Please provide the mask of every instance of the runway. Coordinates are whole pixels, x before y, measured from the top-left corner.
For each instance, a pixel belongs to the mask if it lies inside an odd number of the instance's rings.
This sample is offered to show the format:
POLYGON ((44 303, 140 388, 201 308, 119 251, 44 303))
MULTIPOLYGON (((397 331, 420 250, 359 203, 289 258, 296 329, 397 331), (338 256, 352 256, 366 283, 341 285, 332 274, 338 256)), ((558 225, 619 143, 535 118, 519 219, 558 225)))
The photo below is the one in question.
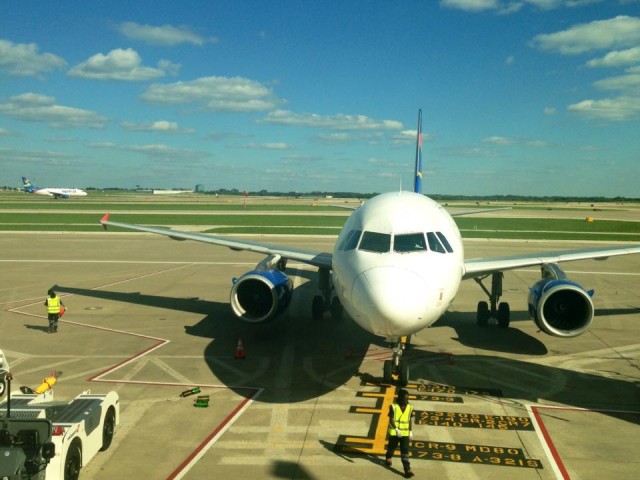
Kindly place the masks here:
MULTIPOLYGON (((261 256, 193 242, 179 242, 143 234, 6 234, 0 235, 0 345, 12 366, 15 386, 36 385, 53 370, 64 371, 54 390, 57 400, 70 400, 83 390, 119 392, 122 418, 111 448, 93 459, 81 472, 81 478, 194 479, 216 477, 315 479, 398 478, 402 471, 398 457, 390 470, 382 465, 388 405, 396 388, 381 383, 382 362, 392 354, 386 345, 347 319, 312 322, 310 305, 317 281, 312 268, 289 264, 296 290, 289 312, 269 325, 248 325, 234 318, 227 302, 232 280, 260 262, 261 256), (68 308, 58 334, 48 335, 43 296, 55 284, 68 308), (183 390, 197 385, 210 399, 209 408, 196 408, 191 397, 178 397, 183 390), (246 359, 234 359, 238 338, 242 338, 246 359)), ((475 282, 465 282, 445 318, 412 338, 410 395, 417 413, 411 463, 417 478, 484 479, 575 479, 634 478, 640 465, 635 452, 640 436, 640 255, 562 264, 571 279, 594 291, 595 323, 585 335, 567 340, 546 336, 528 319, 525 296, 540 274, 536 267, 505 273, 504 299, 511 303, 512 321, 510 329, 475 326, 476 304, 484 295, 475 282)), ((467 258, 585 247, 567 242, 517 242, 486 240, 465 242, 467 258)), ((265 241, 330 251, 335 238, 276 237, 265 241)))

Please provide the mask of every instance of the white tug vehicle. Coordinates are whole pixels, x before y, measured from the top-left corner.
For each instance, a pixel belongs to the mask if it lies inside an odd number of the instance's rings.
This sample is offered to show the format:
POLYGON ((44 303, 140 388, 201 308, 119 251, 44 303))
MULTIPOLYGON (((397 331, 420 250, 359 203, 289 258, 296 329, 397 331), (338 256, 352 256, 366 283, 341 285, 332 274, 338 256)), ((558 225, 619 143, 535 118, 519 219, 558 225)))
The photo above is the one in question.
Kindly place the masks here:
POLYGON ((78 480, 81 469, 100 451, 106 450, 111 444, 116 426, 119 422, 119 396, 114 390, 106 394, 91 394, 88 389, 67 403, 54 401, 51 386, 56 382, 58 374, 54 373, 35 389, 22 387, 19 392, 11 393, 12 376, 2 350, 0 350, 0 480, 78 480))

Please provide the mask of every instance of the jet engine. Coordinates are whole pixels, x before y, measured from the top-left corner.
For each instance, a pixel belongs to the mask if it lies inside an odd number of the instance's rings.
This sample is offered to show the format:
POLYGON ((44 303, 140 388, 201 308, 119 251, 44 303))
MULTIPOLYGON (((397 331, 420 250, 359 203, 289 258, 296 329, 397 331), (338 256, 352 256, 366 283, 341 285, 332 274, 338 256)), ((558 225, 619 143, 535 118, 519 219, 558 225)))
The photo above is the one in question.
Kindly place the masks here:
POLYGON ((234 281, 230 296, 230 303, 235 315, 245 321, 253 323, 265 322, 273 319, 285 311, 289 304, 293 290, 292 282, 283 271, 286 262, 276 255, 267 257, 253 270, 246 273, 234 281))
POLYGON ((540 329, 549 335, 568 338, 577 336, 583 333, 589 328, 594 316, 594 308, 591 298, 594 292, 593 290, 588 291, 576 283, 568 279, 565 273, 555 264, 544 264, 542 268, 542 279, 531 287, 528 298, 528 308, 531 316, 540 329))

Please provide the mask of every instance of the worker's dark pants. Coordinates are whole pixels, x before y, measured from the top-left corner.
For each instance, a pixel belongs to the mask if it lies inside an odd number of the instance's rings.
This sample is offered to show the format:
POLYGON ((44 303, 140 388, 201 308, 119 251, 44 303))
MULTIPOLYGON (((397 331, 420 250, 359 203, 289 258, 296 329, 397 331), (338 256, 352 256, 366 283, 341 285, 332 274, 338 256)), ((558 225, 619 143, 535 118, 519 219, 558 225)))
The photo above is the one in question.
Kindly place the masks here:
POLYGON ((386 453, 386 459, 389 460, 392 458, 397 447, 399 443, 400 445, 401 459, 405 472, 410 470, 409 453, 409 437, 405 436, 401 437, 391 435, 389 436, 388 447, 386 453))
POLYGON ((48 314, 49 325, 49 329, 52 331, 57 331, 58 326, 59 314, 48 314))

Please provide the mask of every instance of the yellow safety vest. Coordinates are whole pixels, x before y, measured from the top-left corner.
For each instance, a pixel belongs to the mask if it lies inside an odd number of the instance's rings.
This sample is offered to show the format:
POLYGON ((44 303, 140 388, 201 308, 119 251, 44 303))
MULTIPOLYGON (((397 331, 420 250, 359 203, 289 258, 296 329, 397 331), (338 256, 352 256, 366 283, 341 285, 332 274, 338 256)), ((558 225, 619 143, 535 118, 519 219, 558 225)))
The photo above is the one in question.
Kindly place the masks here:
MULTIPOLYGON (((403 437, 409 436, 410 430, 410 421, 413 410, 413 405, 407 405, 403 413, 399 405, 394 403, 392 405, 394 417, 394 420, 396 427, 400 432, 400 436, 403 437)), ((389 424, 389 435, 396 436, 396 430, 389 424)))
POLYGON ((59 314, 60 312, 61 301, 59 297, 57 297, 57 296, 53 298, 49 297, 47 299, 47 310, 48 314, 59 314))

